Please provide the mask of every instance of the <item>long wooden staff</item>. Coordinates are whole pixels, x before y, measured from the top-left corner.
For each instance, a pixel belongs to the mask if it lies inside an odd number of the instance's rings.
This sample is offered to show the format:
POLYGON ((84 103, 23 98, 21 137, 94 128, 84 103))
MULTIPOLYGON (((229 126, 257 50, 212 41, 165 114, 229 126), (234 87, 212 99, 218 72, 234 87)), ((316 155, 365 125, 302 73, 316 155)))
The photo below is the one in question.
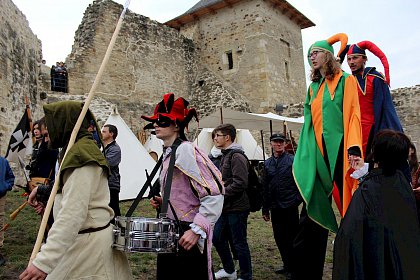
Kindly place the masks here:
MULTIPOLYGON (((116 39, 121 28, 122 24, 125 14, 131 0, 126 0, 123 10, 121 14, 115 30, 112 37, 100 67, 90 91, 85 101, 84 105, 76 123, 73 130, 70 138, 69 143, 63 158, 62 162, 63 162, 68 152, 74 144, 76 137, 79 131, 81 125, 86 114, 92 99, 93 99, 96 89, 100 81, 109 58, 115 43, 116 39)), ((53 203, 58 189, 59 181, 61 170, 61 164, 57 173, 55 182, 50 195, 48 202, 46 206, 38 233, 36 242, 33 249, 28 265, 30 265, 38 252, 39 252, 47 223, 48 218, 50 214, 53 203)))

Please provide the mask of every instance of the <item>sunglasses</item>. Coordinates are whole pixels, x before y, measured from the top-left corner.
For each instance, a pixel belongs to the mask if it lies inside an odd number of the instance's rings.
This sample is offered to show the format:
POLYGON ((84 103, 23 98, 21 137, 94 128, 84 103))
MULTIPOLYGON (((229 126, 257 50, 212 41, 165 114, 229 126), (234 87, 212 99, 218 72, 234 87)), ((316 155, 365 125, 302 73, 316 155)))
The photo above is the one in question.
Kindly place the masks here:
POLYGON ((164 128, 169 127, 173 122, 168 118, 160 118, 154 122, 152 123, 155 124, 159 127, 164 128))

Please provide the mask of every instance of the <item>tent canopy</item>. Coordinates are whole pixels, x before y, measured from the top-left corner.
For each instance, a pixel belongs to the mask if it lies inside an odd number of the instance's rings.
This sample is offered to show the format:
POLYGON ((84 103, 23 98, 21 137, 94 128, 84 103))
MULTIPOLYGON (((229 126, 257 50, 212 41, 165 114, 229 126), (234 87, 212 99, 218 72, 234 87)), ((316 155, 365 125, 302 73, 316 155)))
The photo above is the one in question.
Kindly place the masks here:
MULTIPOLYGON (((120 201, 125 200, 135 199, 146 181, 146 174, 145 170, 147 170, 150 175, 156 163, 146 150, 115 109, 107 119, 106 124, 111 124, 116 126, 118 130, 118 134, 116 141, 121 149, 121 162, 119 167, 121 178, 120 201)), ((153 183, 156 180, 157 176, 153 179, 153 183)), ((149 190, 144 194, 147 196, 149 190)))
MULTIPOLYGON (((300 131, 303 124, 303 117, 297 118, 291 118, 285 117, 272 113, 260 114, 250 113, 235 111, 231 109, 227 108, 223 108, 222 111, 218 110, 207 116, 201 119, 199 122, 200 127, 215 127, 222 123, 221 120, 223 117, 223 123, 229 123, 233 125, 238 129, 261 130, 270 132, 270 120, 274 131, 283 131, 283 124, 286 123, 287 129, 295 131, 300 131)), ((197 127, 197 123, 191 123, 191 127, 197 127)))

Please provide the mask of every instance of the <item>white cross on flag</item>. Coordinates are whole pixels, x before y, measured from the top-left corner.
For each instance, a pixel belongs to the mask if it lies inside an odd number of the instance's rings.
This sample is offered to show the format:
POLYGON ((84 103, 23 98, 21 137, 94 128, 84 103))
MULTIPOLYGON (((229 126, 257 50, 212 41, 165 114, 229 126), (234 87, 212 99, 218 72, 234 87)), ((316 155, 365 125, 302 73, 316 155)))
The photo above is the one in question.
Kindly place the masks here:
POLYGON ((15 163, 19 163, 18 155, 22 158, 32 153, 32 145, 30 125, 28 114, 27 110, 25 110, 24 114, 10 138, 8 149, 6 155, 6 159, 15 163))

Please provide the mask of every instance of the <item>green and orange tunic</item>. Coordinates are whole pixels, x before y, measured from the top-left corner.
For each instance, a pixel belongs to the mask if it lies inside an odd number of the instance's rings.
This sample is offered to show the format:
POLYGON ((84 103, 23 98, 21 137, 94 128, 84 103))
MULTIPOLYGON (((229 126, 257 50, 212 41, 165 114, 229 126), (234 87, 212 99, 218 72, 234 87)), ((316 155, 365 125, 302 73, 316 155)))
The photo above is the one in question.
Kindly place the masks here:
POLYGON ((322 79, 318 82, 313 82, 309 87, 304 107, 304 123, 300 137, 297 152, 294 159, 293 172, 297 186, 306 204, 307 211, 310 218, 323 227, 331 231, 336 232, 338 228, 334 213, 331 204, 331 195, 334 194, 334 199, 342 216, 344 216, 351 199, 353 193, 357 187, 357 181, 349 177, 348 148, 357 147, 362 151, 362 136, 359 105, 356 80, 353 76, 344 72, 340 72, 331 80, 322 79))

